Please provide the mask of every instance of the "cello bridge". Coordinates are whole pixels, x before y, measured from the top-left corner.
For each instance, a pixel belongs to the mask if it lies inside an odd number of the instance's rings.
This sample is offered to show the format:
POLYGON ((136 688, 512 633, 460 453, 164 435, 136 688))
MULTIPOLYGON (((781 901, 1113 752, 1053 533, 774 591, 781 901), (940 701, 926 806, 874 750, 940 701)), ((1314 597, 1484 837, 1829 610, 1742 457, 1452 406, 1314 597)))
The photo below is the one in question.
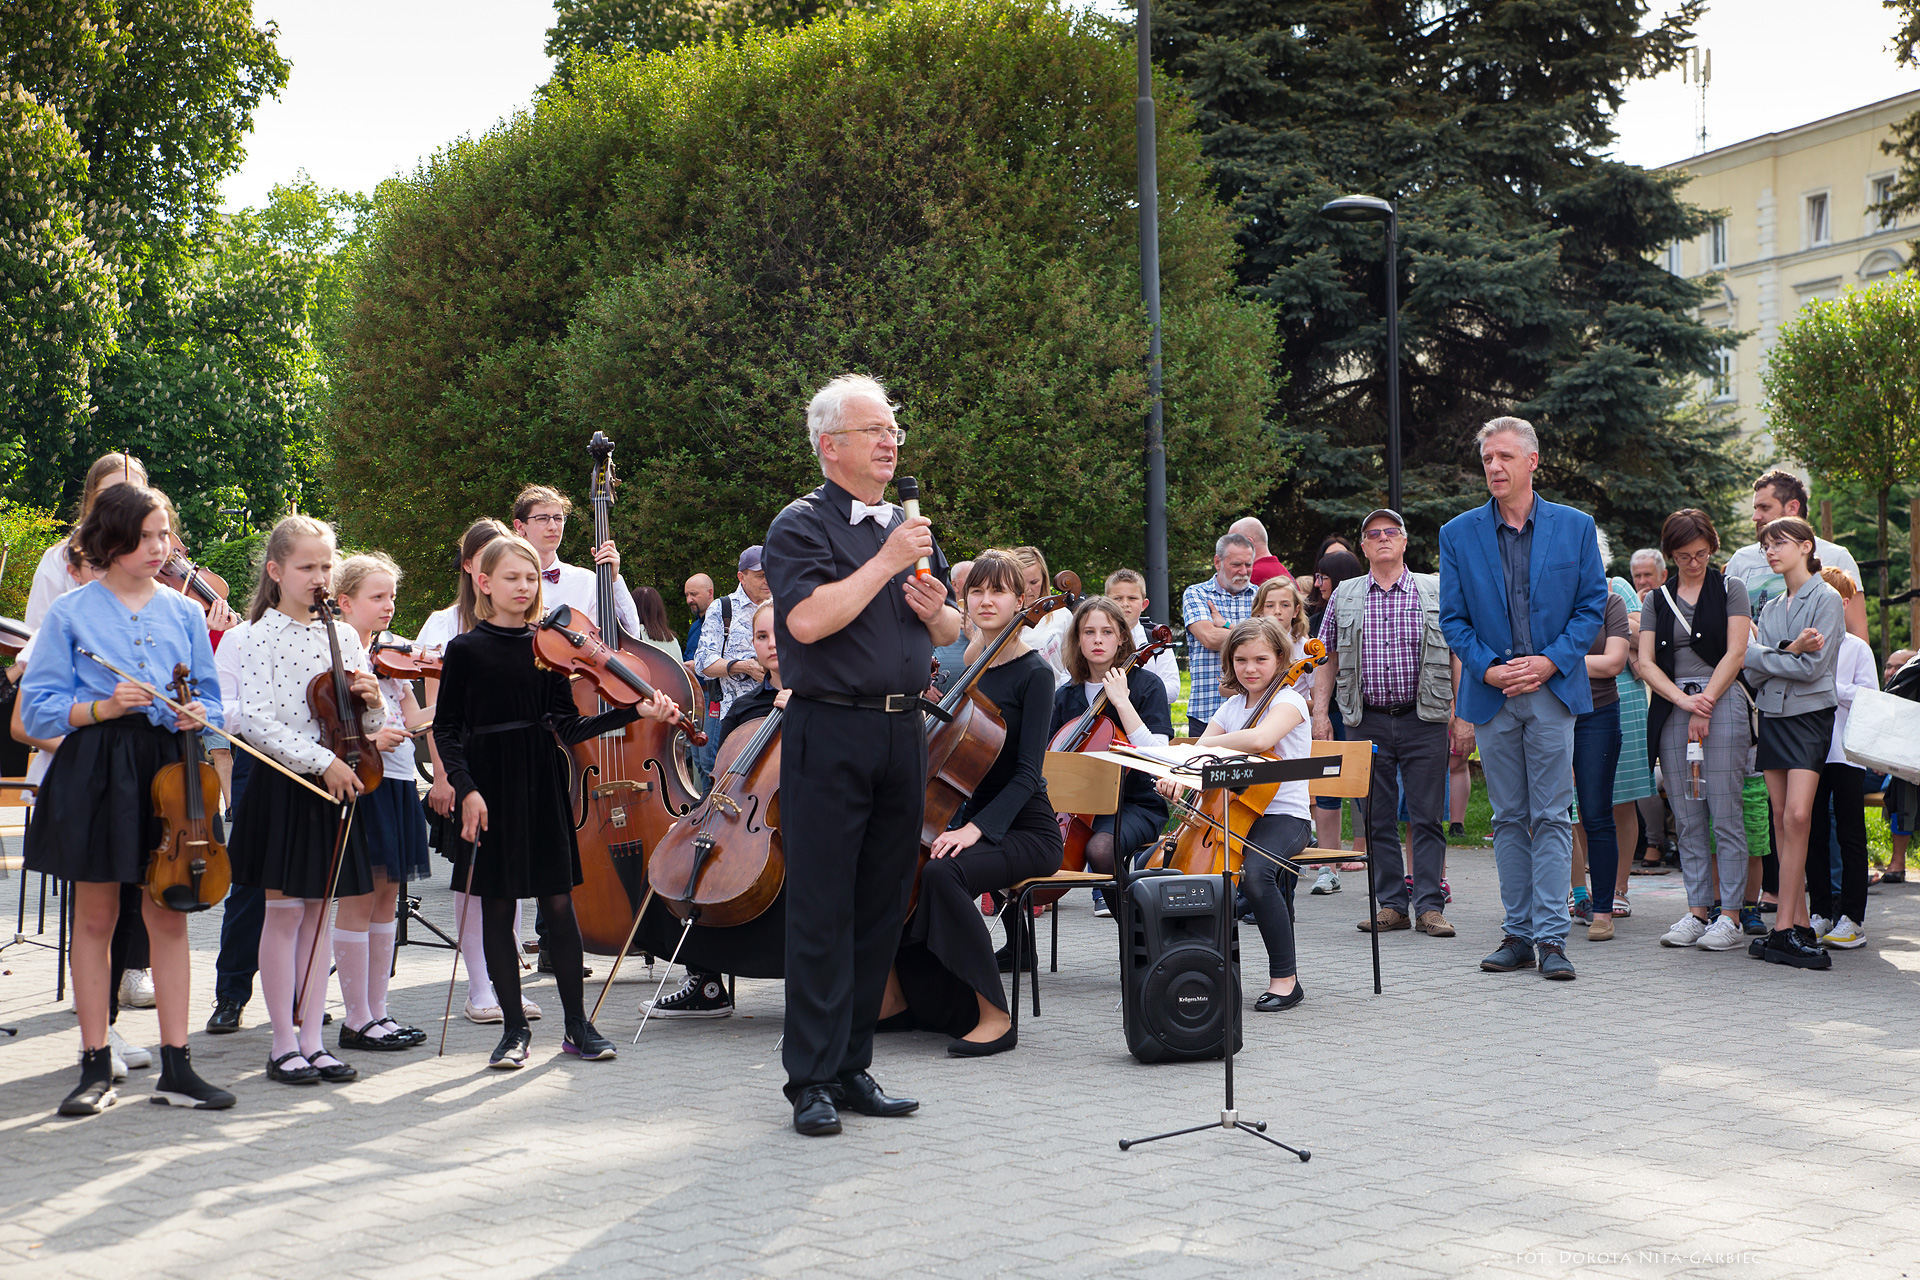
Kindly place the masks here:
POLYGON ((723 808, 735 816, 739 816, 741 811, 738 805, 729 797, 723 793, 715 792, 710 797, 713 803, 723 808))

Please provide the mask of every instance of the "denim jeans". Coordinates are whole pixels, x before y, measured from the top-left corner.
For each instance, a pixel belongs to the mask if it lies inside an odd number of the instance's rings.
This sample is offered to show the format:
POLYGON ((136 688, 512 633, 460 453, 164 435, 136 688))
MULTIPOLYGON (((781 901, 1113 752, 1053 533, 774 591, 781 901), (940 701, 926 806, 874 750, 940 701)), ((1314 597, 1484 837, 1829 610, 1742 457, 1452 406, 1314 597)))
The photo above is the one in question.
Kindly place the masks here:
POLYGON ((1619 703, 1615 701, 1575 717, 1573 766, 1581 824, 1587 839, 1587 851, 1593 910, 1610 911, 1617 876, 1619 848, 1612 812, 1614 782, 1622 746, 1619 703))
POLYGON ((1490 721, 1475 728, 1493 817, 1494 850, 1504 913, 1504 933, 1533 942, 1563 944, 1569 927, 1566 898, 1571 868, 1571 809, 1574 798, 1573 751, 1575 716, 1555 693, 1545 689, 1509 698, 1490 721))

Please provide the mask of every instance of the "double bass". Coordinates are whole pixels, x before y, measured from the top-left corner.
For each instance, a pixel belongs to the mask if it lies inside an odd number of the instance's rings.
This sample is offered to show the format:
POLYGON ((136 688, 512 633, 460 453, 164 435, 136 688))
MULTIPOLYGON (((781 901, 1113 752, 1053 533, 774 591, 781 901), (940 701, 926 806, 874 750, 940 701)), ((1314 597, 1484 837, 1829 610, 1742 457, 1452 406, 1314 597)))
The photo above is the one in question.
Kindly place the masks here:
MULTIPOLYGON (((570 747, 570 787, 583 880, 571 893, 584 948, 596 954, 617 955, 624 947, 645 889, 645 858, 677 820, 700 799, 688 746, 700 732, 683 719, 681 726, 642 718, 616 731, 570 747)), ((684 711, 696 705, 696 692, 682 665, 657 648, 624 632, 618 621, 616 575, 611 565, 597 564, 595 610, 602 623, 593 638, 650 687, 659 690, 684 711)), ((615 484, 612 440, 596 431, 589 445, 592 467, 590 486, 594 547, 608 541, 615 484)), ((584 716, 596 714, 613 706, 591 679, 575 678, 571 685, 576 706, 584 716)), ((575 617, 569 629, 585 635, 587 620, 575 617)))
MULTIPOLYGON (((1098 752, 1114 745, 1131 745, 1124 734, 1104 712, 1110 702, 1103 689, 1090 700, 1086 712, 1075 721, 1062 727, 1049 744, 1049 751, 1068 752, 1098 752)), ((1063 870, 1085 870, 1085 849, 1091 836, 1094 815, 1059 813, 1058 818, 1064 843, 1063 870)), ((1149 630, 1149 642, 1135 651, 1121 668, 1123 673, 1129 673, 1172 645, 1174 636, 1170 626, 1162 623, 1149 630)))
MULTIPOLYGON (((220 796, 219 777, 213 766, 200 758, 198 732, 182 728, 177 731, 182 759, 160 767, 149 784, 155 813, 162 823, 162 838, 149 859, 144 882, 149 897, 158 905, 184 913, 203 911, 226 898, 230 885, 230 866, 226 849, 211 819, 207 796, 220 796)), ((174 701, 184 705, 192 700, 188 687, 189 668, 183 662, 173 668, 174 701)))
MULTIPOLYGON (((1255 784, 1238 791, 1222 790, 1204 792, 1179 804, 1188 813, 1174 831, 1165 836, 1146 864, 1151 867, 1170 867, 1186 875, 1218 875, 1229 868, 1238 873, 1244 856, 1244 838, 1277 794, 1282 783, 1255 784)), ((1246 725, 1257 725, 1265 715, 1274 697, 1326 660, 1326 648, 1317 638, 1306 641, 1307 656, 1292 664, 1282 676, 1272 682, 1250 711, 1246 725)))

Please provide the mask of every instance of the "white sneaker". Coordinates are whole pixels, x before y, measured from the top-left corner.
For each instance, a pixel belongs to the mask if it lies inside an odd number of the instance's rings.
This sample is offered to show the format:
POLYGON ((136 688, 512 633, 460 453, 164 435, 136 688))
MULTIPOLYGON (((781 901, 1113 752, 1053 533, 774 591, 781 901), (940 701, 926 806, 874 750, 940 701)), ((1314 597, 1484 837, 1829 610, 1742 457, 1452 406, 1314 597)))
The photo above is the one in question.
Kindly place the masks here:
POLYGON ((1827 946, 1839 949, 1854 949, 1863 946, 1866 940, 1866 934, 1863 926, 1843 915, 1830 931, 1821 935, 1821 941, 1827 946))
POLYGON ((1616 918, 1629 918, 1633 914, 1628 894, 1624 891, 1615 895, 1611 914, 1616 918))
POLYGON ((119 1003, 122 1007, 139 1008, 155 1008, 156 1000, 151 971, 146 969, 138 970, 129 969, 124 971, 119 990, 119 1003))
POLYGON ((123 1063, 127 1067, 138 1069, 150 1068, 152 1064, 152 1057, 150 1051, 143 1047, 131 1045, 122 1037, 117 1028, 109 1026, 109 1046, 116 1061, 123 1063))
POLYGON ((1695 946, 1708 929, 1707 923, 1690 912, 1682 917, 1658 940, 1662 946, 1679 948, 1695 946))
POLYGON ((129 1072, 127 1064, 116 1049, 109 1044, 111 1075, 112 1082, 117 1084, 127 1081, 129 1072))
POLYGON ((472 1022, 479 1024, 496 1024, 503 1023, 503 1012, 497 1003, 484 1006, 476 1006, 469 998, 463 1006, 463 1016, 472 1022))
MULTIPOLYGON (((1695 945, 1701 949, 1717 951, 1731 950, 1746 945, 1747 939, 1738 922, 1724 915, 1718 915, 1705 930, 1695 945)), ((1688 919, 1695 919, 1690 914, 1688 919)))
POLYGON ((1341 883, 1338 876, 1331 866, 1325 866, 1321 870, 1311 890, 1312 895, 1330 895, 1341 891, 1341 883))
POLYGON ((1817 938, 1823 938, 1833 927, 1833 922, 1818 914, 1811 914, 1809 921, 1811 929, 1817 938))

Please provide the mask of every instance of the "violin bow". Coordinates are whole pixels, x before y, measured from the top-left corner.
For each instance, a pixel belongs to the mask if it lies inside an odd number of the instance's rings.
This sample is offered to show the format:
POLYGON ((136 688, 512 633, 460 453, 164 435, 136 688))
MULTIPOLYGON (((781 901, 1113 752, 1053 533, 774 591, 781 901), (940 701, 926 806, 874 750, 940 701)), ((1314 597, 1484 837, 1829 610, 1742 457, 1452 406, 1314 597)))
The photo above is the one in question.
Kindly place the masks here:
MULTIPOLYGON (((333 796, 304 777, 220 727, 205 722, 202 727, 204 731, 213 733, 233 746, 244 751, 330 803, 334 802, 333 796)), ((75 651, 92 660, 125 682, 139 686, 178 716, 184 713, 185 708, 146 682, 137 680, 120 670, 117 666, 82 646, 75 646, 75 651)))
POLYGON ((635 915, 624 944, 615 957, 601 992, 589 1017, 589 1022, 596 1018, 612 984, 619 971, 623 959, 631 947, 642 919, 654 896, 654 890, 650 884, 635 915))
POLYGON ((437 1056, 443 1057, 449 1026, 452 995, 464 946, 464 930, 472 898, 472 887, 480 842, 477 830, 472 841, 464 895, 466 900, 462 905, 457 923, 456 943, 443 1012, 443 1026, 437 1056))
MULTIPOLYGON (((296 995, 295 1010, 299 1010, 310 987, 317 964, 317 955, 323 933, 330 933, 331 926, 328 918, 337 894, 339 877, 343 868, 343 855, 357 807, 357 796, 340 803, 341 809, 338 832, 329 867, 327 895, 323 898, 323 909, 310 951, 307 969, 296 995)), ((322 975, 323 991, 327 975, 322 975)))

